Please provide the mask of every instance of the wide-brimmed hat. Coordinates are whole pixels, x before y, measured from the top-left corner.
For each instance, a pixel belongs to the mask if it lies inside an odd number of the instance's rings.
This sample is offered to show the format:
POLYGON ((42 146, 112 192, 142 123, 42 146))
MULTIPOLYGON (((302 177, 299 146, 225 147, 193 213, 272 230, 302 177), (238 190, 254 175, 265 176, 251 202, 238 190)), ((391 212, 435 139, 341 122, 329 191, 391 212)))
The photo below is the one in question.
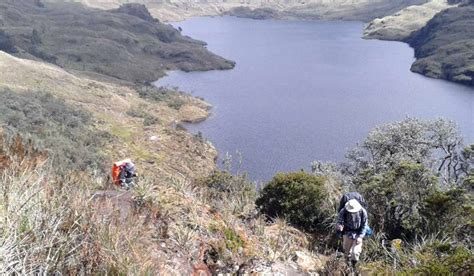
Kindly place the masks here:
POLYGON ((351 199, 345 204, 345 208, 348 212, 352 213, 359 212, 362 208, 361 204, 356 200, 355 199, 351 199))

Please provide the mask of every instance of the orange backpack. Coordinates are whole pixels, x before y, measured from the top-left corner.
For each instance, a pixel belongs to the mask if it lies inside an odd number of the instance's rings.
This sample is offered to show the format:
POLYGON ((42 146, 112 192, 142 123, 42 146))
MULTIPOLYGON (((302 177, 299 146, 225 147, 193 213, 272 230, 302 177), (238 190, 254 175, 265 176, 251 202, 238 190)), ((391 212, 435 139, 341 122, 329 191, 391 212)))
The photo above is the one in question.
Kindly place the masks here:
POLYGON ((113 163, 112 172, 112 179, 115 185, 119 186, 121 185, 120 178, 120 173, 123 167, 127 162, 131 162, 131 160, 129 159, 124 159, 124 160, 116 162, 113 163))

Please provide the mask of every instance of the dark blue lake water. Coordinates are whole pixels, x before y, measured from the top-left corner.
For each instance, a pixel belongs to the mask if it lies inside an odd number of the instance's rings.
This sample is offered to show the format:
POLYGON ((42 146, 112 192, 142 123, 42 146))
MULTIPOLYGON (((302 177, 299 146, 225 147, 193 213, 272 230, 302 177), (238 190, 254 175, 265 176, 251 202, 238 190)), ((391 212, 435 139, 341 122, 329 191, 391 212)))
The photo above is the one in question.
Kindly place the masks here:
POLYGON ((216 147, 222 156, 227 152, 237 158, 236 152, 240 152, 243 160, 241 169, 248 172, 254 180, 267 180, 280 171, 309 170, 312 160, 341 161, 348 150, 364 139, 370 129, 378 125, 414 116, 428 119, 442 117, 454 120, 459 126, 467 142, 474 142, 474 89, 440 80, 435 80, 410 72, 410 66, 414 60, 412 48, 403 43, 361 39, 363 24, 356 22, 303 22, 266 20, 262 21, 229 17, 197 18, 173 24, 183 28, 184 34, 207 42, 210 51, 237 62, 235 69, 226 71, 194 72, 170 72, 168 76, 159 81, 158 85, 178 86, 183 90, 204 98, 214 106, 211 117, 206 122, 186 127, 193 132, 201 131, 216 147))

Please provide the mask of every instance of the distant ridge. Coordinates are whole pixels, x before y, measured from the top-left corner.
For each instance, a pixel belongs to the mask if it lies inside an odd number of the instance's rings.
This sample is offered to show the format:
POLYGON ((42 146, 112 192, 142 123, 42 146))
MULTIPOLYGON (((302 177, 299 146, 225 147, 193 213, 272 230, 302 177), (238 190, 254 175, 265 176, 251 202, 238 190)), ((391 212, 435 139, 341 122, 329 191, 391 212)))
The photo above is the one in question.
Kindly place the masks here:
MULTIPOLYGON (((309 19, 354 20, 369 21, 375 18, 387 15, 395 12, 407 6, 426 3, 429 0, 310 0, 306 1, 296 0, 278 0, 274 1, 248 0, 244 1, 238 0, 229 0, 225 1, 215 0, 205 0, 201 1, 185 0, 170 0, 166 1, 156 0, 74 0, 74 2, 81 2, 92 7, 107 9, 111 9, 116 8, 122 4, 132 2, 144 4, 147 6, 153 16, 158 18, 163 21, 177 21, 196 16, 207 16, 220 15, 230 11, 235 8, 246 7, 252 11, 256 9, 256 14, 246 13, 251 18, 260 17, 262 9, 275 10, 271 13, 279 18, 292 19, 309 19)), ((68 0, 42 0, 46 2, 72 2, 68 0)))

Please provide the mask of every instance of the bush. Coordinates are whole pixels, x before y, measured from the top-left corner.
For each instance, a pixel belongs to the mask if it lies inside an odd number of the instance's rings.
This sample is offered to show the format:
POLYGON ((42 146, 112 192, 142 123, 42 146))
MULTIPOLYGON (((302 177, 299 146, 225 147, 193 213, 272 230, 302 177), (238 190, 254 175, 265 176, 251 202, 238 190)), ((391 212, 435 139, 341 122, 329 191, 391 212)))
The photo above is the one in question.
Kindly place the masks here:
POLYGON ((445 191, 437 191, 424 200, 421 212, 424 219, 424 224, 425 232, 432 233, 440 232, 454 237, 459 241, 469 244, 472 238, 472 228, 474 215, 473 196, 467 189, 459 188, 452 188, 445 191))
POLYGON ((403 236, 407 238, 412 238, 417 234, 425 230, 423 217, 420 213, 423 208, 423 202, 433 193, 438 181, 436 177, 427 169, 423 165, 406 162, 402 162, 389 171, 383 174, 369 177, 370 178, 360 177, 354 180, 355 185, 360 192, 364 195, 369 207, 371 218, 371 223, 376 230, 387 233, 389 238, 399 238, 403 236))
POLYGON ((473 275, 473 271, 472 264, 474 260, 474 255, 468 248, 462 245, 454 243, 448 239, 437 238, 433 236, 421 239, 412 244, 408 244, 404 243, 398 244, 396 240, 392 241, 386 245, 380 243, 371 245, 371 241, 368 242, 366 251, 369 257, 360 269, 368 275, 393 275, 394 271, 398 275, 473 275))
POLYGON ((183 98, 184 92, 179 91, 177 87, 157 87, 150 85, 147 86, 143 86, 138 89, 137 88, 137 92, 141 98, 158 102, 165 102, 168 107, 178 110, 187 102, 183 98))
POLYGON ((420 265, 412 269, 407 270, 407 274, 426 275, 473 275, 474 271, 472 265, 474 262, 474 256, 471 251, 461 246, 453 246, 450 244, 444 244, 438 245, 434 244, 426 249, 422 254, 419 254, 420 265))
POLYGON ((348 163, 344 165, 344 173, 352 177, 353 188, 363 194, 368 203, 370 220, 376 230, 385 232, 389 238, 405 238, 410 240, 421 234, 433 234, 439 230, 453 234, 451 225, 453 218, 462 217, 465 211, 461 211, 460 202, 466 202, 465 198, 469 193, 467 189, 462 192, 456 188, 468 185, 469 174, 473 167, 472 148, 462 148, 462 138, 453 122, 441 119, 430 121, 425 121, 413 118, 409 118, 402 121, 378 127, 371 131, 365 141, 348 155, 348 163), (447 208, 441 213, 440 207, 447 208))
POLYGON ((49 63, 56 64, 57 64, 57 57, 46 52, 34 45, 32 45, 29 50, 29 53, 34 56, 45 61, 49 63))
POLYGON ((227 212, 243 217, 248 217, 254 215, 256 193, 255 189, 257 185, 249 180, 246 174, 241 174, 233 175, 226 171, 215 171, 209 176, 198 180, 197 182, 199 186, 204 187, 205 193, 212 206, 217 210, 224 213, 227 212))
POLYGON ((371 171, 373 175, 382 174, 395 168, 402 162, 408 162, 416 164, 421 164, 432 171, 439 176, 443 184, 449 185, 460 180, 466 173, 464 169, 461 144, 462 144, 462 138, 454 122, 441 119, 430 121, 425 121, 414 118, 409 118, 402 121, 389 124, 383 125, 372 130, 362 144, 353 150, 348 155, 347 172, 354 175, 371 171))
POLYGON ((325 178, 313 175, 303 172, 295 172, 286 174, 280 173, 275 176, 263 189, 256 203, 261 212, 272 218, 282 217, 286 219, 290 224, 308 231, 312 231, 323 228, 325 219, 329 217, 329 208, 325 204, 327 196, 324 186, 325 178))
POLYGON ((142 118, 143 120, 143 125, 145 126, 149 126, 157 124, 161 121, 156 117, 150 114, 146 111, 146 106, 140 105, 138 107, 129 109, 126 113, 128 115, 133 117, 142 118))
MULTIPOLYGON (((105 192, 92 192, 107 182, 99 180, 92 181, 88 172, 67 172, 62 176, 57 176, 57 171, 52 169, 45 153, 37 150, 29 143, 24 143, 18 136, 11 141, 3 140, 0 128, 0 193, 1 197, 0 212, 0 275, 159 275, 158 263, 149 249, 155 247, 149 242, 162 237, 163 227, 167 230, 166 219, 157 221, 154 215, 141 213, 142 209, 133 209, 128 198, 119 205, 114 200, 119 192, 109 191, 113 194, 110 198, 105 192), (155 226, 159 224, 160 228, 155 228, 150 232, 150 219, 155 226)), ((156 183, 154 179, 149 181, 156 183)))
POLYGON ((231 251, 231 252, 236 253, 244 247, 244 242, 240 236, 237 232, 231 228, 225 228, 224 231, 225 240, 226 248, 231 251))

